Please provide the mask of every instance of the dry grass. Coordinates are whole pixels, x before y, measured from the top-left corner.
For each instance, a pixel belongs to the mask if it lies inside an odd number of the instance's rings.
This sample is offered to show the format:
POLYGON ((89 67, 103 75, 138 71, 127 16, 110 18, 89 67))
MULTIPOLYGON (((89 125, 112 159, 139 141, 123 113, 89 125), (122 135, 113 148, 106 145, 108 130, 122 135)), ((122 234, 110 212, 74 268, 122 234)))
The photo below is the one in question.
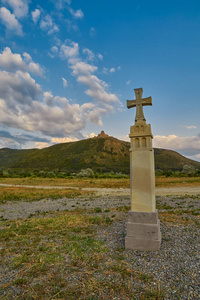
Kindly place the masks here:
POLYGON ((196 186, 200 186, 200 177, 167 177, 169 178, 163 177, 156 177, 156 186, 159 187, 185 187, 196 186))
POLYGON ((3 221, 1 225, 0 237, 2 242, 1 251, 1 263, 4 264, 4 272, 2 290, 0 294, 1 299, 113 299, 116 297, 122 299, 135 299, 135 295, 140 296, 136 299, 163 299, 162 293, 152 277, 141 272, 135 271, 130 265, 126 263, 123 249, 110 252, 104 242, 97 239, 96 234, 97 229, 109 226, 113 222, 110 218, 103 216, 86 215, 82 212, 68 212, 56 213, 53 217, 35 218, 24 220, 18 220, 9 222, 3 221))
POLYGON ((94 178, 89 179, 83 178, 82 179, 76 178, 69 179, 53 178, 4 178, 0 178, 0 183, 10 184, 17 185, 26 185, 47 186, 56 186, 77 187, 81 188, 85 187, 89 187, 110 188, 119 188, 121 187, 126 188, 130 187, 130 181, 129 179, 119 178, 113 178, 106 179, 108 178, 102 178, 98 179, 94 178))
POLYGON ((84 196, 90 194, 90 192, 86 191, 70 189, 37 189, 33 188, 15 187, 0 187, 0 205, 1 203, 5 203, 8 201, 20 201, 24 200, 29 201, 35 201, 47 198, 54 199, 65 198, 73 198, 79 196, 84 196))
MULTIPOLYGON (((52 178, 0 178, 0 183, 10 184, 17 185, 25 185, 48 186, 56 186, 77 187, 81 188, 86 187, 109 188, 130 188, 130 180, 125 178, 98 178, 100 179, 95 178, 87 179, 83 178, 83 179, 74 178, 70 179, 52 178)), ((194 186, 200 186, 200 177, 168 177, 170 178, 162 177, 156 177, 156 187, 175 187, 194 186)))
POLYGON ((199 215, 195 217, 191 218, 193 219, 184 216, 184 211, 167 211, 165 212, 159 212, 159 218, 162 223, 171 223, 171 225, 184 225, 195 224, 199 224, 199 215))

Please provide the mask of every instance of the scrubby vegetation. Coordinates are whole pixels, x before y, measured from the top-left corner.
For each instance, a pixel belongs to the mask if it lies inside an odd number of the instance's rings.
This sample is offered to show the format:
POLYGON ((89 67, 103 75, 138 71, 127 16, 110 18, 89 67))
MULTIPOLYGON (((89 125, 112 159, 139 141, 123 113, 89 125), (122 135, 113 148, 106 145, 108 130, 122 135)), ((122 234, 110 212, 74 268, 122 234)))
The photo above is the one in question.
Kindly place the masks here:
MULTIPOLYGON (((124 174, 120 172, 114 172, 114 171, 103 173, 102 171, 101 173, 93 171, 91 168, 85 168, 87 169, 82 169, 79 171, 75 173, 66 172, 62 172, 58 170, 48 171, 42 171, 44 170, 39 171, 35 170, 36 171, 14 170, 10 169, 6 170, 0 170, 0 178, 28 178, 26 177, 35 178, 63 178, 61 179, 70 178, 125 178, 130 178, 129 174, 124 174)), ((155 174, 158 177, 200 177, 200 169, 196 169, 193 167, 189 165, 184 165, 182 170, 178 171, 166 170, 156 169, 155 174)))
POLYGON ((129 175, 121 173, 122 172, 115 172, 101 173, 95 172, 91 169, 89 168, 85 168, 87 169, 82 169, 78 172, 77 173, 63 172, 56 170, 48 172, 49 171, 35 171, 31 172, 27 171, 22 171, 10 170, 4 171, 0 170, 0 178, 25 178, 29 177, 34 178, 73 178, 123 178, 129 178, 129 175))

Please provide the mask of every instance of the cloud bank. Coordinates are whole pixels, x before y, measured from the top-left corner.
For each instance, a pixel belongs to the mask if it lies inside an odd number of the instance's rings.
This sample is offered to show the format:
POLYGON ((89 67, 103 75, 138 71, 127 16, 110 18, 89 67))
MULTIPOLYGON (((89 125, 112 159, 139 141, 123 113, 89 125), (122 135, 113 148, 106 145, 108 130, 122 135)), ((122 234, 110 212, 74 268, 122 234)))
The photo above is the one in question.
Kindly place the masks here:
MULTIPOLYGON (((72 74, 76 79, 80 83, 88 88, 84 91, 93 101, 81 104, 71 103, 66 97, 55 96, 49 91, 43 91, 41 87, 32 76, 32 74, 36 76, 43 76, 43 70, 41 66, 33 61, 29 53, 25 52, 21 55, 17 53, 12 53, 11 49, 7 46, 0 54, 0 123, 7 128, 18 130, 22 130, 26 132, 39 133, 47 137, 40 141, 36 140, 38 147, 47 143, 53 143, 58 139, 62 140, 65 139, 71 140, 83 138, 81 131, 85 128, 87 122, 89 122, 102 126, 102 116, 113 111, 115 105, 120 105, 120 102, 116 95, 108 92, 108 84, 97 77, 93 73, 97 71, 97 67, 81 60, 79 56, 79 45, 73 41, 63 45, 59 48, 59 55, 67 61, 72 74)), ((10 143, 15 140, 16 144, 20 142, 18 137, 5 135, 4 138, 10 143)), ((63 86, 67 88, 67 80, 62 76, 63 86)), ((28 134, 23 140, 21 136, 21 144, 27 141, 28 134)), ((84 53, 91 55, 88 50, 84 53)))
POLYGON ((156 148, 163 148, 177 151, 183 155, 195 160, 200 160, 200 135, 198 136, 183 137, 179 137, 175 135, 163 136, 155 135, 153 141, 153 146, 156 148))

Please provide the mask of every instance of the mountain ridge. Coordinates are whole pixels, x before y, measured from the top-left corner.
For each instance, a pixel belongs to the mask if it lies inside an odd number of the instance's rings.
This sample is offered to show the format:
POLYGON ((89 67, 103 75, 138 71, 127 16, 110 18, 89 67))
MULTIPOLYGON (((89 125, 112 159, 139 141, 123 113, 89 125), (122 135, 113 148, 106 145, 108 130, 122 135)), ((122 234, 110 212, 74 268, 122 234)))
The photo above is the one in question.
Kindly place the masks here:
MULTIPOLYGON (((25 170, 29 171, 34 170, 39 170, 50 171, 57 170, 63 172, 77 172, 85 168, 90 168, 94 171, 99 172, 121 172, 127 174, 129 173, 130 156, 129 152, 130 144, 129 142, 122 141, 110 136, 105 135, 73 142, 56 144, 42 149, 16 149, 4 148, 0 149, 0 169, 4 170, 8 169, 20 171, 25 170)), ((155 160, 155 168, 163 170, 181 171, 184 165, 188 165, 200 170, 200 162, 189 159, 183 156, 176 151, 158 148, 154 148, 155 160)))

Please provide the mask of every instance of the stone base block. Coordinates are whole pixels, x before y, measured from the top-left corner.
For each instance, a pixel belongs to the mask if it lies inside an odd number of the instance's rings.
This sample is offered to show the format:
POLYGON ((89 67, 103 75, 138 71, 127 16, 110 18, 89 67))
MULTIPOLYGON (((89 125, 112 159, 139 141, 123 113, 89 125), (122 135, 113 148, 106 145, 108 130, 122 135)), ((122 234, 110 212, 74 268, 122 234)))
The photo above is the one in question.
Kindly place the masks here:
POLYGON ((158 220, 158 216, 157 209, 156 211, 151 213, 143 212, 137 212, 129 211, 127 226, 127 231, 125 241, 125 248, 127 249, 144 250, 159 250, 160 248, 161 243, 160 220, 158 220))

